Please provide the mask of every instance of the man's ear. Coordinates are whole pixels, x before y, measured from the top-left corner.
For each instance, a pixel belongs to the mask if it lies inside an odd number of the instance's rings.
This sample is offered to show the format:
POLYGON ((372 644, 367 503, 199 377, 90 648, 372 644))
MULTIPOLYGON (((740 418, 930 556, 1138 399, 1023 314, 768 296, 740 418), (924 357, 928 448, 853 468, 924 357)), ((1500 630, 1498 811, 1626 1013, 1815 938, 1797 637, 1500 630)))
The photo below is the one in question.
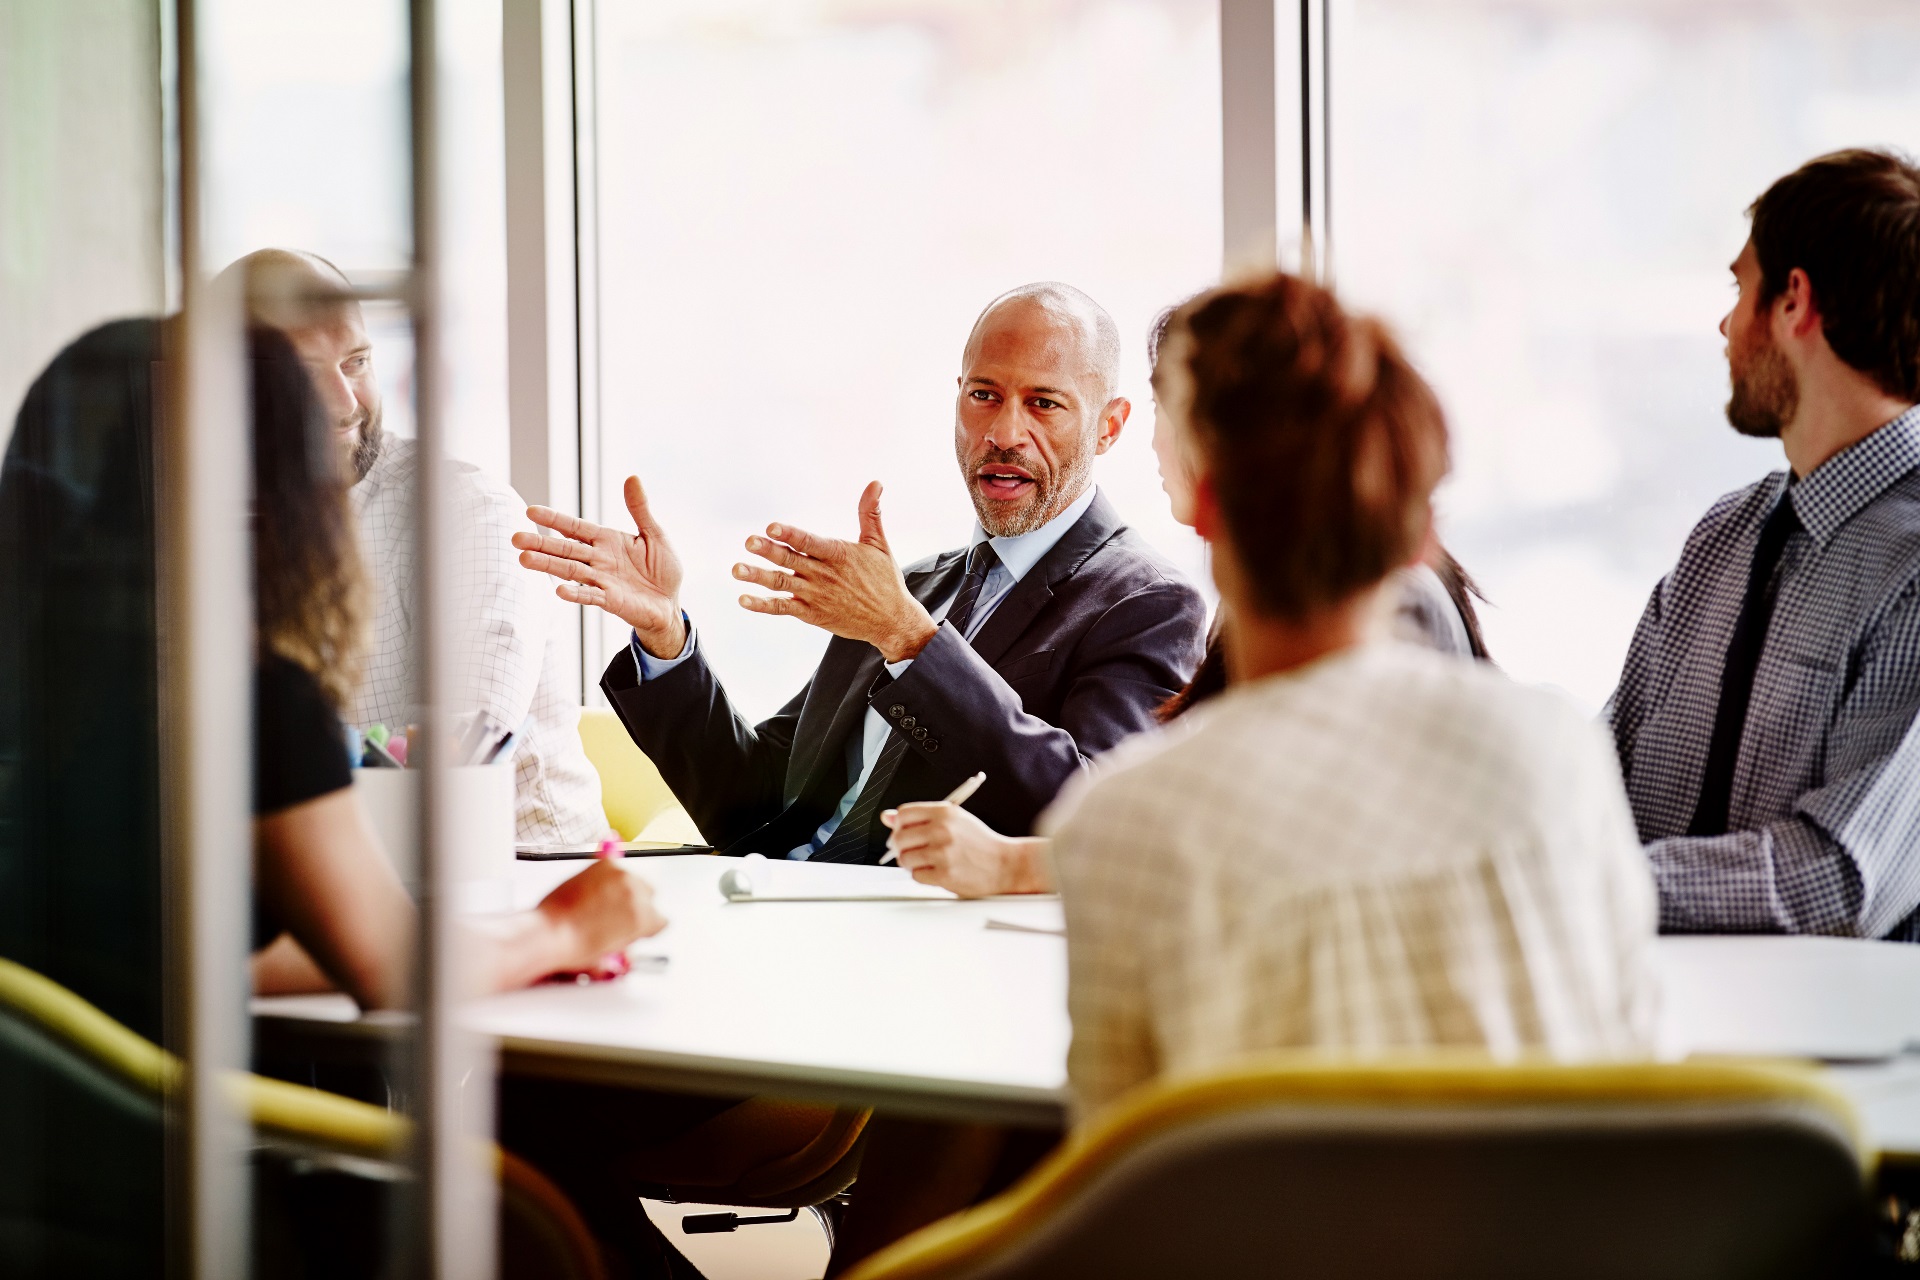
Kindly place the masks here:
POLYGON ((1803 341, 1822 332, 1822 323, 1810 278, 1802 268, 1793 268, 1779 296, 1775 298, 1772 305, 1773 319, 1782 326, 1783 335, 1803 341))
POLYGON ((1117 397, 1108 402, 1102 412, 1095 449, 1096 455, 1106 452, 1118 439, 1130 415, 1131 409, 1130 401, 1123 397, 1117 397))
POLYGON ((1224 533, 1224 517, 1220 508, 1214 483, 1210 472, 1201 472, 1193 478, 1194 529, 1203 540, 1214 544, 1224 533))

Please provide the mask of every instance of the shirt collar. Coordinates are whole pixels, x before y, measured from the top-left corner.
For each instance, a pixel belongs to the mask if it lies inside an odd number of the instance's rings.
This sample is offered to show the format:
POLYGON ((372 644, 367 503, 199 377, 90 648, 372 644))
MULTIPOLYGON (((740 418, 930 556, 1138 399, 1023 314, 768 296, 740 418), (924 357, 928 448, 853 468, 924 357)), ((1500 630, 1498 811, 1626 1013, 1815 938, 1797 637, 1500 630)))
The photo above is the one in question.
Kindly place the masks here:
POLYGON ((411 482, 411 465, 414 459, 415 439, 388 434, 384 439, 381 451, 366 475, 348 491, 353 498, 363 503, 397 481, 411 482))
POLYGON ((1822 545, 1852 517, 1903 476, 1920 466, 1920 405, 1906 411, 1820 465, 1811 474, 1789 486, 1788 493, 1802 527, 1822 545))
POLYGON ((989 538, 977 520, 969 544, 969 549, 983 541, 989 541, 999 559, 1017 584, 1053 548, 1090 508, 1098 491, 1095 486, 1089 484, 1082 495, 1050 521, 1038 528, 1021 535, 989 538))

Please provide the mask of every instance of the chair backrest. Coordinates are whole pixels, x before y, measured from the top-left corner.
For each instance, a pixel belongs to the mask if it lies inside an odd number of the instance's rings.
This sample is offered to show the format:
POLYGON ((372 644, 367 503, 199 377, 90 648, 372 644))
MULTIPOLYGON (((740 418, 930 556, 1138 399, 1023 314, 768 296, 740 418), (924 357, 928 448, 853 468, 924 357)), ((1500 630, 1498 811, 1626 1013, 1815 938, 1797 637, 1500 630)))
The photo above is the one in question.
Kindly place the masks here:
POLYGON ((1804 1070, 1785 1065, 1652 1064, 1628 1066, 1338 1065, 1272 1061, 1197 1081, 1153 1087, 1122 1104, 1004 1197, 933 1226, 869 1260, 851 1279, 1206 1276, 1211 1278, 1376 1276, 1739 1277, 1821 1275, 1857 1241, 1865 1203, 1863 1161, 1847 1105, 1804 1070))
MULTIPOLYGON (((158 1129, 166 1094, 180 1085, 183 1066, 172 1054, 126 1028, 74 993, 26 967, 0 957, 0 1055, 28 1061, 137 1125, 158 1129)), ((412 1131, 408 1120, 382 1108, 317 1089, 238 1072, 228 1081, 232 1096, 262 1135, 288 1145, 383 1158, 401 1156, 412 1131)), ((605 1266, 598 1246, 570 1201, 538 1170, 497 1147, 490 1152, 501 1177, 502 1276, 547 1276, 557 1280, 606 1280, 605 1266)), ((32 1226, 0 1222, 0 1228, 32 1226)))
POLYGON ((678 803, 654 764, 632 740, 614 712, 603 708, 584 708, 580 714, 579 731, 585 753, 600 776, 604 808, 609 822, 623 839, 634 839, 658 816, 678 803))

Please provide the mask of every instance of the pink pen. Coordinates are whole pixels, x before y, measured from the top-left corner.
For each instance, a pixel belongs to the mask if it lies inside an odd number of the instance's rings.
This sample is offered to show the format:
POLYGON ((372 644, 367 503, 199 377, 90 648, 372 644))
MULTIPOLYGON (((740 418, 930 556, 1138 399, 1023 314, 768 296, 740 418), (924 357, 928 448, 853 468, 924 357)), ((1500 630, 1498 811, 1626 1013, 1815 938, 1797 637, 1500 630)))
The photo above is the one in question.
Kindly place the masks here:
MULTIPOLYGON (((588 984, 598 981, 609 981, 625 975, 631 971, 632 965, 627 953, 623 950, 609 953, 587 969, 576 971, 563 971, 550 975, 545 981, 550 982, 588 984)), ((600 841, 594 857, 598 860, 607 861, 617 860, 623 856, 620 837, 614 833, 610 833, 600 841)))
MULTIPOLYGON (((574 976, 576 982, 609 981, 625 975, 631 971, 631 963, 625 950, 611 952, 603 957, 591 968, 574 976)), ((595 855, 596 859, 604 861, 618 860, 623 856, 619 837, 614 833, 610 833, 601 840, 595 855)))

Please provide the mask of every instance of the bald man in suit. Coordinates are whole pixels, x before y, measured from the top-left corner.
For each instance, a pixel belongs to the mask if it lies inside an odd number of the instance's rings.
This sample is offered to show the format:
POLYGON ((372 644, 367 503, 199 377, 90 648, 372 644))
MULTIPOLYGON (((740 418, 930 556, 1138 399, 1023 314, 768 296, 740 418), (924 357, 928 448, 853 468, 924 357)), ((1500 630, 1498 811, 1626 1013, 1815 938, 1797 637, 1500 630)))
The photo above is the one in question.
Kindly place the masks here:
POLYGON ((545 532, 514 537, 524 566, 558 577, 561 598, 606 609, 632 627, 632 642, 607 668, 601 685, 631 735, 654 762, 708 839, 728 853, 873 864, 886 848, 881 813, 908 801, 938 799, 976 771, 988 779, 966 807, 998 831, 1023 835, 1065 782, 1103 751, 1154 723, 1154 709, 1189 679, 1203 650, 1205 610, 1199 593, 1126 526, 1093 483, 1093 461, 1118 439, 1132 407, 1116 390, 1119 338, 1110 316, 1082 291, 1049 282, 1015 289, 992 302, 977 320, 963 349, 954 423, 954 450, 978 520, 966 545, 901 570, 887 546, 877 480, 861 495, 858 540, 843 541, 776 522, 744 544, 761 562, 734 565, 734 577, 779 594, 741 597, 753 611, 794 617, 834 635, 810 683, 772 718, 751 726, 733 708, 678 600, 682 569, 636 478, 625 483, 633 533, 534 507, 529 515, 545 532))

